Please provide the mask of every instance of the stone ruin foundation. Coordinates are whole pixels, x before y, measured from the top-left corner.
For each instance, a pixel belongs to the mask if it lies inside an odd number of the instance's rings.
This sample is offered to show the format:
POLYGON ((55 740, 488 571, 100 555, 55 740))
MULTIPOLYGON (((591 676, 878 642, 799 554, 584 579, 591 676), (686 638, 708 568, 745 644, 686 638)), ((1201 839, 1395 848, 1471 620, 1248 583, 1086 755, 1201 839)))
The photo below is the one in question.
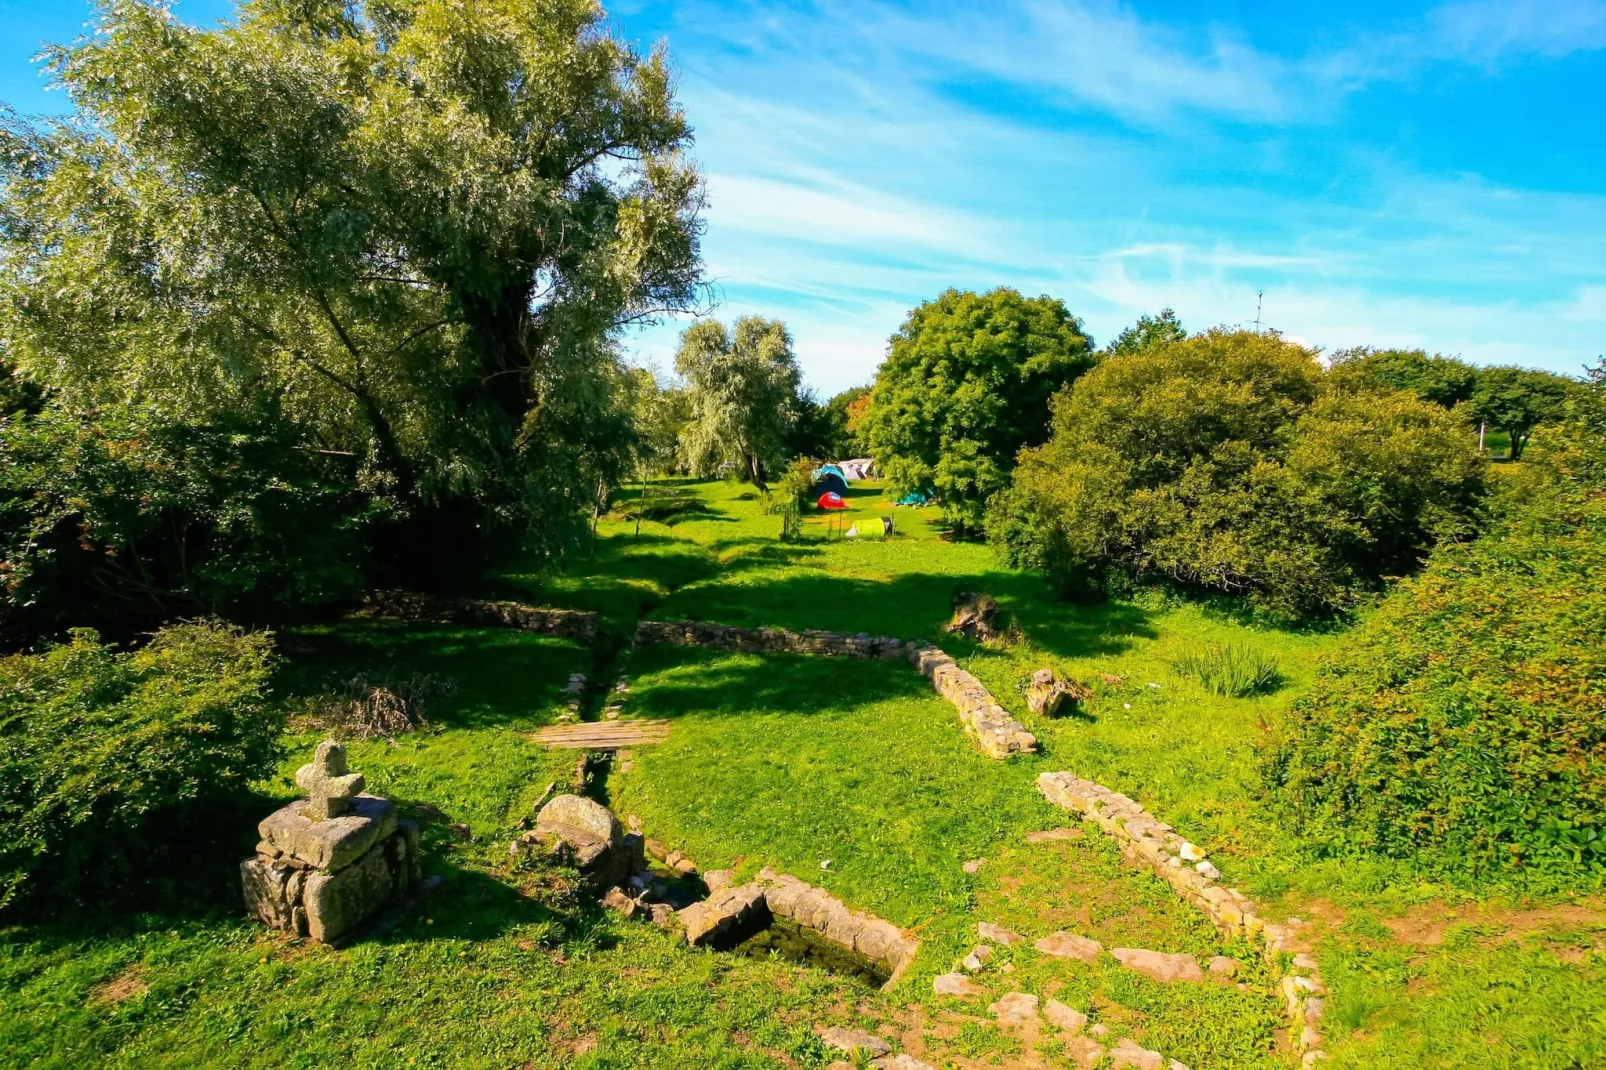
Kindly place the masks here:
POLYGON ((314 761, 298 769, 296 783, 309 794, 272 813, 257 826, 261 840, 254 856, 240 864, 246 910, 269 927, 328 944, 337 944, 383 908, 403 898, 422 878, 417 825, 399 820, 392 801, 363 792, 364 777, 348 771, 344 748, 333 740, 319 744, 314 761))
MULTIPOLYGON (((576 867, 582 882, 608 906, 630 918, 649 918, 663 929, 680 932, 691 947, 732 950, 781 920, 798 936, 830 948, 834 958, 857 960, 851 973, 873 977, 887 988, 901 977, 919 950, 919 942, 889 922, 848 908, 842 901, 793 877, 763 869, 752 883, 732 886, 730 870, 699 874, 693 860, 622 828, 614 814, 599 803, 579 795, 557 795, 540 808, 534 827, 509 845, 511 858, 533 856, 576 867), (653 872, 646 860, 650 856, 672 875, 667 878, 653 872)), ((823 954, 814 961, 830 962, 823 954)))

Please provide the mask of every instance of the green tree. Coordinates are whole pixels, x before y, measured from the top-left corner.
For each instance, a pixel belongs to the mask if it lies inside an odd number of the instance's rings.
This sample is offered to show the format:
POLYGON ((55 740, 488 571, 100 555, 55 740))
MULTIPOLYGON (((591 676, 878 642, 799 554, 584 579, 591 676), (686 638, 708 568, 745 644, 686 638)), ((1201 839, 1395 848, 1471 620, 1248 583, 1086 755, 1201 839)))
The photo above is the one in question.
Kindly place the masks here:
POLYGON ((870 387, 860 386, 838 393, 822 404, 809 391, 800 398, 799 415, 790 448, 791 455, 829 460, 841 460, 864 455, 865 447, 852 423, 849 406, 868 396, 870 387))
POLYGON ((681 466, 679 445, 681 433, 690 419, 690 399, 687 391, 674 386, 662 386, 652 371, 644 368, 636 368, 629 371, 629 400, 636 443, 636 463, 639 476, 664 475, 678 470, 681 466))
POLYGON ((1046 438, 1050 397, 1093 365, 1092 342, 1060 301, 1048 297, 1026 298, 1013 289, 1001 288, 982 294, 950 290, 913 310, 890 342, 888 355, 878 370, 863 427, 867 444, 895 494, 935 491, 948 522, 962 532, 979 531, 989 497, 1007 485, 1017 452, 1046 438))
POLYGON ((1103 350, 1103 355, 1118 355, 1142 351, 1156 345, 1162 345, 1183 340, 1189 335, 1172 309, 1166 308, 1155 316, 1141 315, 1135 324, 1124 329, 1103 350))
POLYGON ((1403 393, 1365 394, 1332 390, 1311 352, 1267 334, 1213 330, 1176 343, 1109 358, 1056 399, 1049 443, 1023 452, 1010 489, 992 504, 988 536, 1012 565, 1041 568, 1066 594, 1094 594, 1135 582, 1169 582, 1192 588, 1241 594, 1284 616, 1340 611, 1383 578, 1415 567, 1426 547, 1461 528, 1482 487, 1482 465, 1462 424, 1453 414, 1403 393))
POLYGON ((1478 374, 1477 368, 1460 360, 1439 355, 1430 356, 1423 350, 1376 349, 1360 347, 1333 354, 1331 373, 1335 383, 1363 390, 1406 390, 1425 400, 1450 409, 1472 398, 1478 374))
POLYGON ((73 122, 30 124, 9 116, 0 135, 0 306, 7 358, 77 412, 125 401, 159 411, 170 424, 211 424, 272 409, 294 429, 298 448, 327 462, 327 476, 386 504, 394 521, 384 554, 419 567, 473 557, 487 536, 508 532, 547 552, 576 540, 599 479, 622 465, 620 387, 610 334, 629 321, 692 306, 698 297, 701 178, 681 154, 691 138, 662 52, 641 57, 613 32, 594 0, 485 0, 479 3, 306 0, 244 4, 234 22, 208 31, 185 27, 155 2, 107 3, 86 40, 49 52, 48 68, 78 109, 73 122))
POLYGON ((1520 460, 1529 433, 1540 424, 1557 420, 1564 414, 1569 395, 1577 381, 1553 373, 1507 366, 1480 369, 1471 399, 1471 411, 1474 419, 1486 422, 1492 427, 1506 432, 1510 438, 1510 459, 1520 460))
POLYGON ((796 420, 802 381, 789 334, 781 321, 749 316, 738 318, 730 331, 716 320, 702 320, 683 331, 675 360, 676 372, 686 381, 690 404, 690 418, 681 434, 681 449, 692 472, 707 477, 726 465, 734 466, 742 478, 763 489, 769 474, 785 462, 790 436, 796 420))

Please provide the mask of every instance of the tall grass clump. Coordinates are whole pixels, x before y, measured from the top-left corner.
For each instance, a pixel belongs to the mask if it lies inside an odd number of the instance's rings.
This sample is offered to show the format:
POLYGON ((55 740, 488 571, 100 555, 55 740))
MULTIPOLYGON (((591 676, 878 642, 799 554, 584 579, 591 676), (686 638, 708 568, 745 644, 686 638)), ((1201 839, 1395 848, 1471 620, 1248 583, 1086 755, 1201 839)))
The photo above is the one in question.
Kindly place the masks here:
POLYGON ((1183 675, 1193 677, 1210 692, 1227 697, 1240 698, 1273 692, 1281 685, 1283 678, 1275 659, 1259 650, 1235 644, 1210 644, 1201 649, 1186 652, 1174 661, 1174 668, 1183 675))

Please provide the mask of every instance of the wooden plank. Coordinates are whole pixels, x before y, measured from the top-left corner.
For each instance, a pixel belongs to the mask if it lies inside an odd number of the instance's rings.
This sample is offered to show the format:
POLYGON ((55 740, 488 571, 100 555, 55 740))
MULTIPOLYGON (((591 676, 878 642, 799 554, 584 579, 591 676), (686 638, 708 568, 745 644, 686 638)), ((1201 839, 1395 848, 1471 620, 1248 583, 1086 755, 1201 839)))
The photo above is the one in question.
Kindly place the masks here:
POLYGON ((530 738, 552 749, 584 749, 607 750, 630 746, 659 743, 667 739, 671 725, 667 720, 640 720, 635 721, 585 722, 550 726, 531 734, 530 738))

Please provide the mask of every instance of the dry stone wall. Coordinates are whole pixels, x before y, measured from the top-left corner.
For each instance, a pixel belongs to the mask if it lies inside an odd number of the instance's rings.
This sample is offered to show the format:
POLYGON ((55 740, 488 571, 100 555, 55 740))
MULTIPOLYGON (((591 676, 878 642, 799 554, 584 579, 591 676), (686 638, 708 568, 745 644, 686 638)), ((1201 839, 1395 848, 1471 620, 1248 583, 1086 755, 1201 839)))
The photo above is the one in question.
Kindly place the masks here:
POLYGON ((1037 787, 1050 802, 1086 816, 1114 838, 1129 859, 1148 866, 1175 889, 1182 898, 1203 910, 1223 932, 1259 946, 1268 963, 1281 974, 1280 983, 1305 1067, 1325 1058, 1320 1030, 1325 994, 1315 959, 1301 947, 1294 927, 1270 923, 1258 915, 1254 903, 1237 890, 1220 883, 1219 872, 1199 847, 1182 838, 1128 796, 1066 772, 1040 774, 1037 787))
POLYGON ((986 754, 997 759, 1037 751, 1037 739, 999 704, 976 677, 960 668, 952 658, 935 646, 893 638, 815 630, 796 632, 775 628, 748 628, 705 622, 642 621, 635 633, 636 644, 664 644, 704 647, 743 653, 782 653, 850 657, 868 660, 894 661, 904 659, 930 680, 935 690, 958 710, 962 724, 986 754))
POLYGON ((377 591, 366 594, 362 612, 366 615, 413 621, 447 621, 466 624, 498 626, 591 642, 595 640, 598 630, 598 614, 584 611, 534 607, 512 602, 451 597, 403 591, 377 591))
POLYGON ((936 690, 958 710, 961 721, 983 751, 995 759, 1004 759, 1017 754, 1036 752, 1037 740, 998 703, 976 677, 959 667, 953 659, 938 648, 929 645, 912 649, 908 658, 916 669, 929 679, 936 690))
POLYGON ((906 656, 911 645, 896 638, 813 630, 797 632, 776 628, 749 628, 706 622, 685 621, 681 622, 643 621, 637 625, 635 640, 638 645, 661 644, 704 647, 754 654, 781 653, 851 657, 869 660, 897 660, 906 656))

